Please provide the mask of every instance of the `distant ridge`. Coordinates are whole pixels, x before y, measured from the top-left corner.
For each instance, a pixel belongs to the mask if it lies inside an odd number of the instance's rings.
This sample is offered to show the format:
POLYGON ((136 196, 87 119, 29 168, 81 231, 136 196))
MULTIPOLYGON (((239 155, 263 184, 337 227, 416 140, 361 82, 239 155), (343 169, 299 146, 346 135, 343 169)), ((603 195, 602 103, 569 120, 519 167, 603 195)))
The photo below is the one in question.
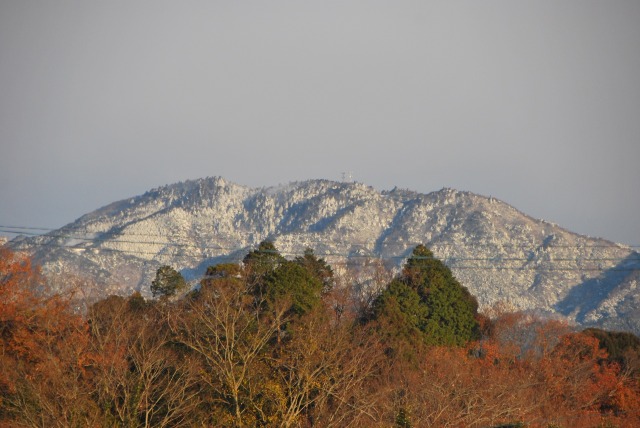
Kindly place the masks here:
MULTIPOLYGON (((301 254, 307 246, 331 262, 368 257, 383 258, 399 266, 415 245, 423 243, 448 264, 484 307, 503 301, 515 308, 562 316, 577 323, 638 332, 640 328, 640 255, 628 247, 602 239, 578 235, 553 224, 530 217, 498 199, 447 188, 426 194, 401 189, 379 192, 365 184, 312 180, 256 189, 231 183, 218 176, 168 185, 151 190, 142 195, 113 203, 85 215, 61 229, 42 236, 15 239, 10 243, 15 249, 31 251, 51 279, 72 276, 89 298, 130 293, 136 289, 148 294, 150 281, 160 264, 170 264, 193 278, 202 273, 207 265, 222 261, 238 260, 264 239, 271 239, 286 257, 301 254)), ((69 286, 68 282, 55 285, 61 289, 69 286)))

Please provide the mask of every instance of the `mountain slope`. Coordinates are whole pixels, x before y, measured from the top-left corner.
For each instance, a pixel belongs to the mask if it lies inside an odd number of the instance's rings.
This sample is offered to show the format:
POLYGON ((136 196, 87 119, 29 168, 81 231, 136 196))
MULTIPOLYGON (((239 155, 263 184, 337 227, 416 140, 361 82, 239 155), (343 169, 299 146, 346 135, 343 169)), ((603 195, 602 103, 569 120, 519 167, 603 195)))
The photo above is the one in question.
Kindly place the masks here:
MULTIPOLYGON (((239 260, 253 246, 265 239, 272 239, 285 256, 295 256, 309 246, 332 262, 345 258, 380 257, 399 265, 416 244, 425 243, 452 268, 455 274, 485 306, 504 301, 516 308, 559 314, 579 323, 640 331, 640 294, 636 288, 640 279, 640 256, 629 248, 604 240, 574 234, 553 224, 531 218, 499 200, 450 189, 424 194, 403 190, 379 192, 362 184, 314 180, 269 188, 253 189, 231 183, 217 177, 184 182, 155 189, 137 197, 113 203, 86 215, 59 230, 44 236, 12 241, 14 248, 33 251, 44 270, 52 278, 76 276, 81 288, 89 297, 129 293, 137 289, 147 293, 157 266, 169 264, 192 276, 202 273, 207 265, 222 261, 239 260)), ((70 287, 66 279, 59 287, 70 287)))

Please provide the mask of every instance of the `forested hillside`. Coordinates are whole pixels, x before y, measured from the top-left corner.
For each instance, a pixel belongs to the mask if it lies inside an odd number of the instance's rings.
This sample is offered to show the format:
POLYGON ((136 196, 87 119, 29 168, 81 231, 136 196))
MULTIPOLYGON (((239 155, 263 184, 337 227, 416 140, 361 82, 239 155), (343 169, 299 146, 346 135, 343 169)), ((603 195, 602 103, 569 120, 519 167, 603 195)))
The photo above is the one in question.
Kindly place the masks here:
POLYGON ((195 290, 188 290, 179 272, 169 266, 161 266, 148 286, 156 298, 147 300, 139 293, 105 298, 93 304, 84 315, 69 307, 73 296, 45 294, 46 281, 28 257, 0 248, 0 427, 160 427, 164 426, 261 427, 427 427, 436 426, 483 427, 634 427, 640 425, 640 341, 636 336, 599 330, 577 331, 560 321, 544 320, 498 305, 479 313, 476 298, 426 246, 415 247, 398 275, 379 274, 386 281, 380 292, 364 298, 355 277, 339 277, 328 263, 309 249, 296 258, 285 258, 273 243, 266 241, 244 255, 242 262, 211 265, 195 290))

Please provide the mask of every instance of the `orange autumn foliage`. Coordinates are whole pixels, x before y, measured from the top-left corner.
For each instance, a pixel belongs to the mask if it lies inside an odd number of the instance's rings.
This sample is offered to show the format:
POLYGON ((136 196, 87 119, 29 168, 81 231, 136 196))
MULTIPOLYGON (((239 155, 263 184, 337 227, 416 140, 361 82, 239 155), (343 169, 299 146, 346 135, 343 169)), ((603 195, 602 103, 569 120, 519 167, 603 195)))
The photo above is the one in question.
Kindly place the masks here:
POLYGON ((45 424, 49 423, 76 425, 72 421, 87 423, 93 419, 92 411, 86 410, 86 373, 84 365, 89 338, 87 324, 82 317, 71 312, 67 301, 58 296, 44 296, 38 292, 43 283, 38 269, 33 267, 29 259, 23 255, 13 253, 5 249, 0 249, 0 363, 3 368, 0 378, 0 418, 9 415, 27 425, 36 423, 45 424))
POLYGON ((387 422, 391 424, 393 415, 402 414, 402 421, 409 420, 412 427, 446 426, 461 427, 487 427, 521 423, 528 427, 598 427, 605 426, 628 427, 640 426, 640 386, 637 378, 630 377, 621 372, 618 364, 608 362, 606 352, 600 349, 597 339, 582 333, 573 332, 566 324, 558 321, 547 321, 517 313, 506 313, 495 319, 484 338, 463 348, 449 347, 432 347, 421 354, 418 368, 396 363, 389 382, 397 386, 390 395, 387 422))
POLYGON ((15 392, 15 373, 11 359, 21 347, 20 341, 16 342, 16 335, 20 336, 20 331, 28 321, 25 309, 32 307, 36 303, 31 289, 39 274, 38 270, 33 267, 29 258, 23 255, 16 254, 5 248, 0 248, 0 339, 0 359, 3 369, 0 373, 0 392, 15 392))
MULTIPOLYGON (((113 296, 94 304, 85 317, 72 312, 67 299, 41 294, 46 284, 28 257, 0 248, 0 427, 31 426, 89 427, 106 426, 264 426, 445 427, 491 427, 521 423, 527 427, 640 427, 640 385, 637 371, 623 369, 601 349, 597 337, 577 332, 565 323, 504 310, 478 317, 482 339, 462 346, 415 346, 411 359, 403 359, 401 353, 386 353, 376 329, 361 326, 354 310, 336 312, 336 294, 325 296, 325 303, 303 317, 287 318, 287 329, 279 329, 269 313, 261 313, 252 298, 237 287, 241 278, 223 279, 208 285, 217 289, 175 301, 145 301, 140 294, 126 298, 113 296), (232 361, 226 372, 239 380, 234 391, 222 377, 224 364, 232 361), (212 338, 218 338, 220 346, 214 348, 212 338)), ((350 296, 337 296, 348 302, 350 296)))

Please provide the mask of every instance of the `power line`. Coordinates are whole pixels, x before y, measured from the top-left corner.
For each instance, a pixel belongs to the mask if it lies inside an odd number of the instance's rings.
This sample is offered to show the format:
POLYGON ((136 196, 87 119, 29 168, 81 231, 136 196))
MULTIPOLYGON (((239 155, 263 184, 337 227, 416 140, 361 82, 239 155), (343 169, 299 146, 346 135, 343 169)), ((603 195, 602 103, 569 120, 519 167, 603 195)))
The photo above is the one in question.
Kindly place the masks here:
MULTIPOLYGON (((197 245, 193 243, 166 242, 125 239, 120 237, 139 236, 167 237, 169 235, 144 233, 135 233, 118 231, 96 232, 88 232, 84 235, 56 233, 39 234, 33 231, 54 231, 54 229, 30 226, 0 226, 0 232, 11 233, 19 233, 24 235, 54 239, 67 239, 81 241, 88 244, 104 244, 117 246, 123 244, 160 246, 165 250, 169 247, 185 249, 196 249, 201 254, 164 254, 159 251, 144 251, 140 249, 112 248, 104 246, 96 247, 81 247, 76 244, 57 244, 50 242, 33 242, 29 244, 37 246, 68 249, 72 251, 117 253, 135 256, 152 256, 153 260, 164 256, 173 258, 199 260, 203 261, 209 258, 233 257, 228 252, 248 251, 250 247, 210 245, 197 245), (227 252, 220 254, 207 254, 207 250, 227 252)), ((543 258, 535 257, 505 257, 500 255, 488 257, 438 257, 453 269, 460 270, 468 269, 483 270, 580 271, 634 271, 639 269, 626 267, 584 266, 567 267, 563 266, 526 266, 531 262, 556 263, 573 262, 581 265, 620 262, 640 262, 640 258, 628 257, 613 258, 609 257, 574 258, 558 257, 546 253, 543 258), (464 262, 487 262, 483 265, 455 265, 464 262), (514 266, 509 263, 523 262, 524 266, 514 266)), ((348 245, 361 247, 370 254, 330 252, 314 253, 316 256, 332 258, 398 260, 406 259, 409 255, 397 256, 378 256, 366 247, 367 242, 353 244, 351 241, 340 241, 348 245)), ((537 245, 509 245, 509 247, 527 249, 537 251, 542 247, 546 250, 565 248, 583 249, 588 248, 626 248, 612 243, 607 245, 590 245, 546 244, 542 243, 537 245)), ((456 244, 431 242, 432 247, 450 247, 456 244)), ((280 255, 292 257, 305 255, 298 252, 281 252, 280 255)), ((305 245, 313 242, 323 245, 325 241, 305 238, 305 245)), ((471 245, 474 247, 494 245, 481 243, 471 245)), ((407 247, 418 245, 418 243, 403 243, 407 247)))
MULTIPOLYGON (((56 229, 38 227, 28 226, 0 226, 0 227, 4 228, 17 229, 33 230, 50 231, 54 230, 56 229)), ((19 233, 17 232, 10 232, 13 233, 19 233)))
MULTIPOLYGON (((507 260, 501 260, 495 257, 487 258, 446 258, 411 256, 420 259, 440 259, 452 269, 457 270, 498 270, 543 272, 554 271, 575 271, 584 272, 588 271, 599 272, 631 272, 640 270, 640 266, 636 267, 618 267, 614 266, 585 267, 539 266, 515 266, 502 264, 486 265, 456 265, 457 262, 479 261, 492 263, 509 261, 518 262, 532 262, 525 258, 511 258, 507 260)), ((211 258, 223 258, 240 261, 242 257, 235 257, 231 254, 208 255, 182 254, 164 254, 156 252, 103 247, 99 248, 88 248, 68 246, 57 244, 35 243, 36 246, 59 248, 90 253, 98 253, 102 252, 123 254, 127 255, 156 256, 152 259, 161 258, 165 256, 174 259, 184 259, 204 261, 211 258)), ((328 253, 314 253, 315 256, 348 259, 344 262, 331 261, 331 265, 354 265, 347 260, 362 259, 398 261, 410 256, 386 256, 366 255, 343 253, 328 253)), ((623 258, 619 259, 611 258, 567 259, 565 261, 598 263, 599 262, 613 262, 617 261, 640 262, 640 258, 636 259, 623 258)), ((283 256, 304 256, 302 252, 281 252, 270 250, 252 250, 265 253, 277 253, 283 256)), ((245 250, 249 252, 249 248, 234 248, 235 251, 245 250)), ((556 260, 543 260, 550 263, 556 260)))
MULTIPOLYGON (((13 230, 8 230, 12 226, 4 226, 0 225, 0 232, 19 234, 35 237, 69 239, 75 239, 90 242, 115 242, 139 244, 159 245, 182 246, 198 248, 204 248, 201 245, 181 243, 150 241, 128 240, 117 239, 121 236, 130 236, 169 237, 176 236, 183 239, 187 238, 179 235, 163 234, 137 233, 109 232, 88 232, 84 234, 67 234, 63 233, 53 234, 49 233, 43 234, 26 231, 20 232, 13 230), (89 237, 89 235, 102 235, 97 237, 93 236, 89 237), (108 236, 104 235, 111 234, 108 236)), ((205 248, 222 249, 232 249, 235 247, 205 246, 205 248)), ((306 239, 308 242, 323 243, 325 240, 317 239, 306 239)), ((350 241, 336 241, 364 247, 365 243, 359 244, 355 244, 350 241)), ((32 228, 29 230, 49 230, 53 231, 53 229, 32 228)), ((417 243, 409 245, 419 245, 417 243)))
MULTIPOLYGON (((193 244, 188 244, 169 242, 145 241, 126 240, 116 239, 104 239, 92 237, 92 238, 78 235, 66 234, 49 234, 43 235, 30 232, 24 232, 23 234, 25 235, 48 238, 69 239, 73 239, 93 243, 114 243, 146 245, 153 245, 199 248, 226 250, 241 249, 238 247, 204 246, 193 244)), ((0 225, 0 232, 9 232, 1 228, 0 225)))
MULTIPOLYGON (((83 241, 87 243, 100 244, 98 243, 113 244, 155 245, 165 247, 171 247, 192 248, 200 250, 209 250, 238 251, 247 247, 235 246, 228 247, 217 245, 199 245, 191 243, 184 243, 118 239, 119 236, 128 236, 124 233, 114 237, 88 237, 80 235, 70 234, 49 234, 43 235, 32 232, 22 232, 26 235, 54 239, 69 239, 83 241)), ((537 260, 530 257, 504 257, 499 255, 497 256, 477 258, 458 257, 454 256, 448 257, 439 257, 452 261, 530 261, 537 260)), ((563 261, 574 261, 578 262, 593 261, 615 261, 634 260, 627 257, 621 258, 565 258, 549 255, 554 262, 563 261)), ((350 257, 356 257, 361 255, 349 253, 350 254, 338 253, 319 253, 316 255, 350 257)), ((618 246, 609 245, 607 246, 590 246, 576 245, 570 248, 610 247, 619 248, 618 246)), ((305 239, 306 243, 313 242, 323 244, 324 240, 313 240, 305 239)), ((60 245, 60 247, 81 249, 83 247, 78 247, 71 245, 60 245)), ((11 232, 4 226, 0 226, 0 232, 11 232)), ((356 243, 355 246, 363 247, 366 251, 365 243, 356 243)), ((50 243, 30 243, 33 245, 53 245, 50 243)), ((419 243, 404 243, 408 248, 419 243)), ((349 241, 339 241, 353 246, 354 244, 349 241)), ((405 256, 388 256, 391 258, 405 258, 405 256)), ((548 249, 560 248, 556 246, 549 246, 545 248, 548 249)), ((439 247, 438 243, 434 243, 432 247, 439 247)), ((290 255, 303 255, 299 253, 290 253, 290 255)), ((519 248, 533 248, 524 245, 519 248)), ((156 254, 153 252, 144 252, 148 254, 156 254)), ((105 246, 98 249, 106 250, 105 246)), ((451 246, 454 244, 448 244, 445 246, 451 246)), ((476 243, 472 246, 477 247, 476 243)), ((368 256, 376 256, 372 254, 368 256)), ((539 249, 539 246, 534 249, 539 249)))
MULTIPOLYGON (((0 232, 25 235, 35 237, 42 237, 68 239, 75 239, 90 242, 114 242, 140 244, 174 246, 228 250, 238 249, 238 247, 204 246, 194 244, 184 243, 150 241, 130 240, 116 239, 119 237, 135 236, 162 237, 166 238, 173 237, 185 238, 186 237, 174 234, 164 234, 142 233, 115 231, 93 232, 87 232, 84 234, 66 234, 62 233, 54 234, 49 233, 43 234, 29 231, 37 230, 44 231, 55 231, 61 229, 56 229, 26 226, 10 226, 0 225, 0 232), (88 235, 103 235, 97 237, 88 235), (107 234, 111 236, 103 236, 107 234)), ((574 248, 578 249, 587 248, 617 248, 621 249, 630 248, 640 248, 640 245, 631 245, 611 243, 609 244, 595 244, 591 245, 583 244, 561 244, 545 243, 525 245, 509 244, 500 246, 505 247, 529 249, 537 249, 542 248, 547 249, 574 248)), ((432 242, 430 246, 437 247, 451 247, 457 244, 432 242)), ((324 240, 305 237, 305 241, 315 243, 323 244, 324 240)), ((468 244, 477 247, 494 247, 494 244, 482 243, 468 244)), ((354 244, 364 247, 367 243, 374 244, 375 242, 371 241, 365 242, 354 244)), ((409 242, 405 245, 410 246, 422 244, 421 242, 413 243, 409 242)), ((337 241, 349 244, 353 244, 351 241, 337 241)))
MULTIPOLYGON (((412 256, 417 259, 438 259, 453 263, 467 261, 506 262, 525 262, 527 263, 536 261, 551 262, 575 262, 579 263, 594 262, 640 262, 640 257, 623 257, 613 258, 609 257, 583 258, 572 258, 552 257, 548 260, 528 257, 504 257, 500 256, 484 257, 420 257, 412 256)), ((30 245, 45 247, 62 248, 73 250, 92 252, 93 251, 110 251, 137 254, 154 255, 163 255, 159 252, 145 251, 134 249, 123 249, 104 247, 78 247, 74 245, 70 245, 47 243, 31 243, 30 245)), ((233 251, 248 250, 249 247, 198 246, 193 244, 182 244, 140 241, 128 241, 115 240, 111 241, 101 241, 106 243, 113 244, 129 243, 132 244, 151 244, 172 247, 172 246, 194 248, 200 250, 210 250, 233 251)), ((404 259, 410 257, 409 255, 403 256, 379 256, 375 254, 360 254, 333 252, 314 252, 314 255, 324 257, 365 258, 404 259)), ((253 250, 265 253, 276 253, 285 256, 295 257, 296 256, 303 256, 305 252, 292 252, 268 250, 253 250)), ((194 255, 188 257, 202 257, 194 255)), ((87 242, 92 239, 86 238, 87 242)))

